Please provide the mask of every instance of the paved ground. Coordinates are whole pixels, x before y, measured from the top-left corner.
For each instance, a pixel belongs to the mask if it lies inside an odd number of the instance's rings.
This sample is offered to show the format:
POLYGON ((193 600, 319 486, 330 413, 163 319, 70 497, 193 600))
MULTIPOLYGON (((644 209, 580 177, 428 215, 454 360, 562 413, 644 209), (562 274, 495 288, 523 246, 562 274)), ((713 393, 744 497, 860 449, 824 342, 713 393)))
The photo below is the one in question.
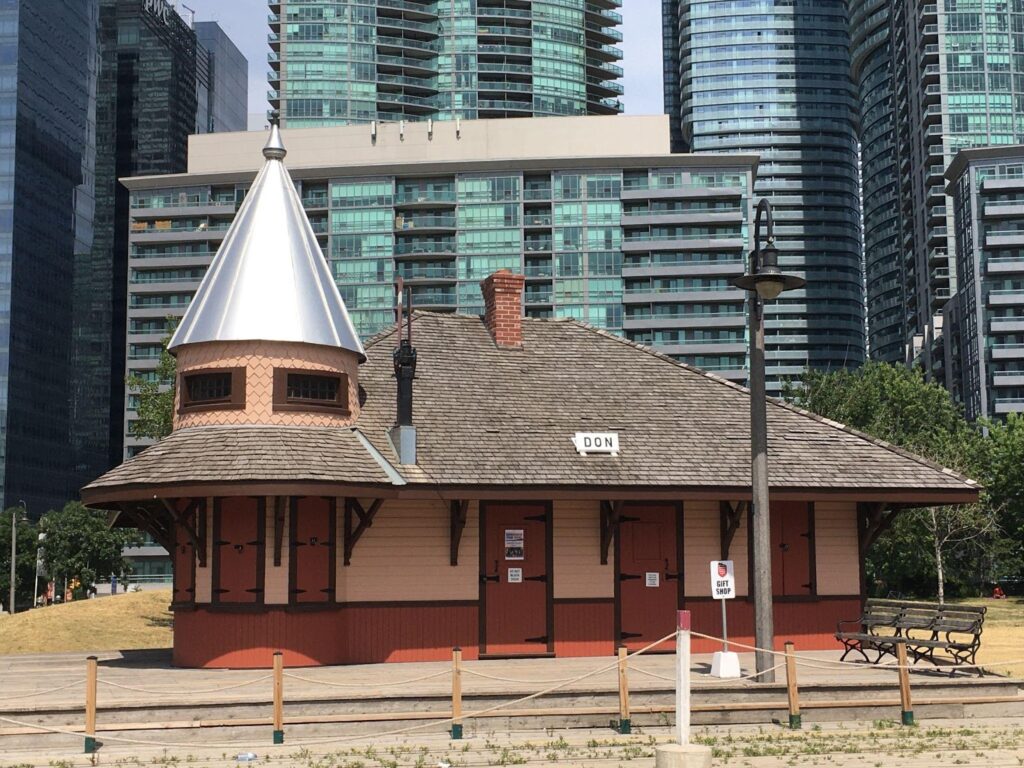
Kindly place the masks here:
MULTIPOLYGON (((130 651, 99 654, 99 706, 105 707, 144 699, 149 702, 180 701, 183 696, 194 702, 264 702, 270 698, 271 682, 265 670, 199 670, 171 668, 169 651, 130 651)), ((288 700, 333 696, 372 698, 399 692, 406 697, 450 694, 450 662, 343 666, 286 670, 285 695, 288 700)), ((564 686, 565 691, 616 690, 617 680, 613 658, 575 658, 478 661, 464 662, 464 693, 531 693, 567 679, 579 677, 598 670, 604 671, 564 686)), ((0 709, 82 705, 86 653, 0 657, 0 709)), ((885 682, 896 685, 896 671, 862 664, 837 666, 838 652, 807 652, 797 671, 800 684, 885 682)), ((674 654, 645 655, 630 661, 630 690, 637 691, 662 689, 674 683, 674 654)), ((709 675, 711 655, 696 655, 692 665, 695 688, 735 685, 735 681, 722 681, 709 675)), ((931 665, 923 664, 915 679, 948 680, 948 675, 935 673, 931 665)), ((740 654, 742 671, 745 676, 753 671, 753 654, 740 654)), ((784 681, 784 670, 777 671, 778 681, 784 681)))
MULTIPOLYGON (((625 767, 652 768, 655 745, 672 740, 666 728, 653 728, 628 737, 611 735, 607 730, 489 734, 454 742, 442 736, 382 736, 339 742, 313 738, 280 747, 252 747, 258 758, 251 762, 239 762, 236 751, 209 745, 169 749, 107 745, 96 760, 68 749, 61 753, 26 750, 0 755, 0 768, 74 768, 95 765, 221 768, 248 766, 263 768, 475 768, 479 766, 511 765, 601 768, 625 767)), ((1024 719, 972 722, 968 729, 958 722, 930 722, 927 727, 905 728, 890 722, 816 727, 801 731, 760 727, 720 727, 713 729, 694 729, 693 740, 712 747, 715 768, 729 766, 752 768, 778 768, 794 766, 933 768, 948 766, 985 766, 989 768, 1020 768, 1024 763, 1024 719)))

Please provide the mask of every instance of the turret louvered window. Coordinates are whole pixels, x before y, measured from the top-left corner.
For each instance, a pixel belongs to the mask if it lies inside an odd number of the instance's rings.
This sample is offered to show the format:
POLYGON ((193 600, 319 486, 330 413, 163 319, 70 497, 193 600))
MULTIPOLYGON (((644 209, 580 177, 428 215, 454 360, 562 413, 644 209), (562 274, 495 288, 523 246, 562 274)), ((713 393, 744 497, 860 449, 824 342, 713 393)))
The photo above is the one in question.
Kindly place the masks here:
POLYGON ((285 369, 274 369, 274 411, 326 411, 338 413, 348 413, 348 378, 345 374, 329 371, 285 369))

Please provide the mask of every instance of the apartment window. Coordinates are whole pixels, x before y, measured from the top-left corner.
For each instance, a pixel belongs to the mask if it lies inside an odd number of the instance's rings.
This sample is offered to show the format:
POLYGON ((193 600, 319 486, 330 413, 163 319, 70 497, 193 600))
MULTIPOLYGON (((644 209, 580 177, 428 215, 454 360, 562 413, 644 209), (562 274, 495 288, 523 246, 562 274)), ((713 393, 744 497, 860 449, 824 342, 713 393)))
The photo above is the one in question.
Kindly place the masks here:
POLYGON ((345 374, 333 372, 291 369, 274 369, 274 411, 287 411, 326 412, 348 414, 348 378, 345 374))
POLYGON ((229 369, 205 370, 182 374, 179 379, 181 396, 179 412, 184 413, 200 411, 245 409, 245 368, 231 368, 229 369))

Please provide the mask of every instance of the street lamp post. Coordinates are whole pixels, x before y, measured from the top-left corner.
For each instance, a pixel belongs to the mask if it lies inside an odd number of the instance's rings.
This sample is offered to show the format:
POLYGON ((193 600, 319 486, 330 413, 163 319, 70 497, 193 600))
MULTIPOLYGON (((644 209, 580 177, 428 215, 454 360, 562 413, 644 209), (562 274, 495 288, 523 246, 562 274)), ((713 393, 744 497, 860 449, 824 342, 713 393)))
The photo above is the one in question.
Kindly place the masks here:
POLYGON ((15 610, 15 603, 16 556, 17 548, 16 544, 17 526, 17 513, 13 508, 11 511, 11 542, 9 604, 8 607, 10 615, 14 616, 15 610))
POLYGON ((37 547, 35 573, 35 579, 33 601, 33 608, 37 607, 38 603, 38 591, 41 561, 41 555, 44 541, 46 537, 46 533, 39 533, 37 537, 37 547))
MULTIPOLYGON (((16 563, 17 549, 17 511, 12 508, 11 515, 11 549, 10 572, 9 607, 9 612, 12 617, 15 613, 16 563)), ((19 507, 24 516, 26 509, 25 501, 19 501, 19 507)))
POLYGON ((733 280, 731 284, 750 292, 749 324, 751 341, 749 378, 751 425, 751 511, 753 527, 753 580, 752 587, 755 617, 755 644, 760 650, 756 651, 755 664, 759 682, 774 682, 772 649, 774 641, 768 468, 767 463, 767 432, 765 378, 765 344, 763 306, 765 301, 776 299, 783 291, 801 288, 807 283, 803 278, 783 274, 778 267, 778 252, 774 245, 774 226, 771 207, 767 199, 761 199, 757 206, 754 229, 754 247, 749 256, 749 273, 733 280), (761 248, 761 229, 762 215, 766 221, 767 228, 766 245, 761 248))

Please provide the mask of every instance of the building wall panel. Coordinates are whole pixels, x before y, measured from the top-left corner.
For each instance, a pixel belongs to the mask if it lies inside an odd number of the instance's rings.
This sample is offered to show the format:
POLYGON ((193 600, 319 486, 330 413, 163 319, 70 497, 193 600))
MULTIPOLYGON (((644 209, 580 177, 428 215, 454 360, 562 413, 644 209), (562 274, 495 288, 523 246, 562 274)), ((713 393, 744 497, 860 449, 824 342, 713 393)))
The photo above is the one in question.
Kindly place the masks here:
POLYGON ((815 542, 817 589, 818 595, 859 595, 861 590, 860 581, 860 558, 858 546, 857 514, 855 502, 815 502, 815 542))
POLYGON ((554 596, 556 600, 562 598, 611 598, 614 594, 614 566, 611 556, 607 565, 601 565, 600 503, 596 501, 555 501, 553 508, 553 542, 554 596))
POLYGON ((283 517, 281 525, 282 531, 281 554, 280 565, 274 566, 275 542, 275 516, 278 512, 275 508, 276 497, 270 496, 265 499, 267 505, 265 540, 267 544, 265 548, 265 603, 269 605, 276 604, 287 604, 289 599, 290 531, 290 514, 288 500, 284 498, 280 512, 283 517))
POLYGON ((721 531, 719 503, 712 501, 690 501, 684 503, 683 520, 684 570, 684 588, 686 596, 709 596, 711 592, 709 569, 709 562, 721 556, 721 531))
MULTIPOLYGON (((340 552, 337 564, 337 602, 463 600, 477 600, 479 596, 479 523, 478 504, 471 501, 467 514, 467 523, 462 535, 458 566, 450 566, 450 507, 446 501, 385 501, 380 508, 371 527, 367 529, 355 546, 350 565, 346 567, 340 552)), ((338 500, 338 537, 344 537, 344 502, 338 500)))
MULTIPOLYGON (((840 646, 834 635, 838 621, 858 618, 861 606, 859 598, 840 599, 804 600, 774 603, 775 648, 780 651, 787 640, 793 641, 797 650, 837 650, 840 646)), ((727 600, 729 640, 750 645, 754 644, 754 620, 753 603, 744 599, 727 600)), ((692 611, 692 630, 721 638, 721 609, 718 602, 711 599, 687 600, 686 608, 692 611)), ((692 650, 696 653, 709 653, 722 649, 719 642, 694 638, 692 650)))

